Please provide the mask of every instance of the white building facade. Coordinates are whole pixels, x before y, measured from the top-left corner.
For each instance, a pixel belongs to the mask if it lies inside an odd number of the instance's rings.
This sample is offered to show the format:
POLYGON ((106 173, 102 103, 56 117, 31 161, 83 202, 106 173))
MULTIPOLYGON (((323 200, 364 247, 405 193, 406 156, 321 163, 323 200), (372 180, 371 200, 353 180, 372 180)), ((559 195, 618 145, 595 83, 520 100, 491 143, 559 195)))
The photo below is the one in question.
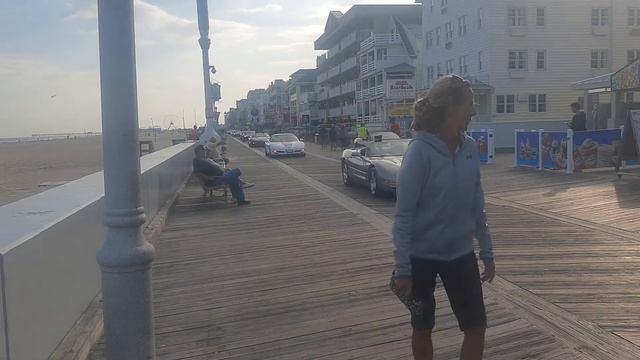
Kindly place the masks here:
POLYGON ((441 75, 453 73, 464 77, 472 82, 476 95, 477 121, 494 123, 567 122, 571 116, 569 104, 573 102, 584 102, 583 93, 572 89, 571 84, 584 79, 613 72, 640 54, 640 0, 423 0, 424 58, 420 60, 423 67, 423 84, 426 89, 441 75))
POLYGON ((372 128, 385 127, 385 98, 387 94, 387 74, 384 69, 400 66, 396 69, 402 77, 409 73, 406 80, 406 86, 412 86, 414 90, 409 102, 415 100, 415 68, 417 61, 416 38, 421 36, 421 16, 420 5, 355 5, 345 14, 333 10, 329 15, 324 34, 315 41, 315 50, 328 50, 317 58, 318 73, 317 77, 320 118, 327 123, 348 123, 365 122, 372 128))

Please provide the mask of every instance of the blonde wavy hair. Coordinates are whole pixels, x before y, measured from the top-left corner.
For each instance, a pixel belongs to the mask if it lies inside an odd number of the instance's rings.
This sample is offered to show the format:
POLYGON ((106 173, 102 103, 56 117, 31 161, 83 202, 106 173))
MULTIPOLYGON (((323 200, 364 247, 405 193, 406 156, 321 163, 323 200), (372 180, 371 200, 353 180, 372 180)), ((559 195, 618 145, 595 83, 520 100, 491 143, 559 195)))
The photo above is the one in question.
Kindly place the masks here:
POLYGON ((464 99, 467 90, 471 88, 471 83, 456 75, 447 75, 438 79, 427 93, 414 104, 415 115, 414 120, 411 126, 412 130, 425 131, 432 133, 438 133, 446 120, 447 113, 450 108, 461 103, 464 99))

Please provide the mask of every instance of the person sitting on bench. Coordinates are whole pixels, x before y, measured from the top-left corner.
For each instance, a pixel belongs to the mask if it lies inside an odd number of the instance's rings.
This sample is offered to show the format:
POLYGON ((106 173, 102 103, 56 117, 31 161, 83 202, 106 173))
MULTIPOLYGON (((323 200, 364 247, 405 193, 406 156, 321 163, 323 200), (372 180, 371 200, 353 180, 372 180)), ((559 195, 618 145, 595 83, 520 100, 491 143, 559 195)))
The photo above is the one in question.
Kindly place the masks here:
POLYGON ((206 159, 206 149, 201 145, 196 145, 194 151, 196 156, 193 160, 193 168, 194 174, 203 180, 206 186, 212 187, 224 184, 228 185, 234 198, 236 199, 238 206, 250 205, 250 201, 246 201, 243 187, 250 187, 251 184, 243 182, 240 178, 241 172, 239 169, 225 170, 219 165, 211 161, 206 159))

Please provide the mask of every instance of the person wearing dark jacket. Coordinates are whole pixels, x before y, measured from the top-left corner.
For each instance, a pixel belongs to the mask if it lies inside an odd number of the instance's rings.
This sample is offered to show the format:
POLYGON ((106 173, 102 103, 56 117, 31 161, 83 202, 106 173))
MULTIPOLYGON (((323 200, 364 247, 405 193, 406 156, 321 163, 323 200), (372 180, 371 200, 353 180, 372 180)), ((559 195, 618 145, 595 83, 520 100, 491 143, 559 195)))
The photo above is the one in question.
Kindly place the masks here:
POLYGON ((587 131, 586 122, 586 113, 580 109, 580 104, 576 102, 571 104, 571 109, 574 115, 569 125, 569 128, 574 131, 587 131))

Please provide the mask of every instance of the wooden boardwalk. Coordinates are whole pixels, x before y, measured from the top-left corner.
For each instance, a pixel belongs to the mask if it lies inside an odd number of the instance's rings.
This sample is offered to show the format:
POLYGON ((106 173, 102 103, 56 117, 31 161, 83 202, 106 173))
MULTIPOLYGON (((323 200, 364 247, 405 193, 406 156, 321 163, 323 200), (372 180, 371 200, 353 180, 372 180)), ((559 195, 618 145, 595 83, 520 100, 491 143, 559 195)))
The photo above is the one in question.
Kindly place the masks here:
MULTIPOLYGON (((408 315, 387 288, 392 264, 390 230, 393 199, 371 199, 363 189, 342 187, 336 154, 308 145, 313 154, 303 159, 268 160, 237 143, 231 143, 232 164, 239 164, 248 180, 257 184, 247 192, 254 204, 242 209, 218 202, 202 203, 201 190, 193 182, 180 196, 176 209, 158 242, 154 270, 156 344, 158 359, 410 359, 408 315)), ((495 165, 483 168, 490 221, 495 240, 499 278, 485 290, 490 327, 487 333, 486 359, 640 359, 640 250, 637 231, 640 182, 631 179, 615 182, 611 174, 552 174, 495 165)), ((443 291, 437 291, 436 359, 456 359, 461 337, 443 291)), ((97 344, 90 359, 104 359, 103 344, 97 344)))

